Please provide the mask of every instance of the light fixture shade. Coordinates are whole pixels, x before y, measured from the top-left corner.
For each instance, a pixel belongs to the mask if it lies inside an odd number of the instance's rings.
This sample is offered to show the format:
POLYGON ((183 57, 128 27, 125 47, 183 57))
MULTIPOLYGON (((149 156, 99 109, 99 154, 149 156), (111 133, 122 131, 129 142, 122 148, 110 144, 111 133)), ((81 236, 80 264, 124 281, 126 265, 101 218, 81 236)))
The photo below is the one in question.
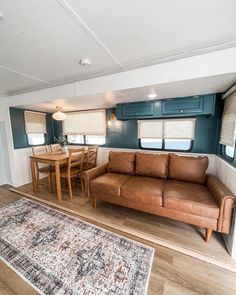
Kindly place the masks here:
POLYGON ((54 113, 53 113, 52 117, 53 119, 58 121, 62 121, 66 119, 66 114, 61 111, 61 108, 57 107, 57 109, 58 111, 54 113))

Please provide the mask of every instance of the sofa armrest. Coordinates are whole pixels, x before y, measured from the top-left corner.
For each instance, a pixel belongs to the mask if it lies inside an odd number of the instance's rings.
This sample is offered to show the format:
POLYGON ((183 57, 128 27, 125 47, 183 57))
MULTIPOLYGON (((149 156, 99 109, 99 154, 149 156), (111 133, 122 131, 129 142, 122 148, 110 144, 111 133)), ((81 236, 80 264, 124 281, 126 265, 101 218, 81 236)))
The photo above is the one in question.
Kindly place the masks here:
POLYGON ((107 164, 103 164, 105 165, 98 166, 91 169, 87 170, 83 172, 83 176, 85 188, 85 192, 86 196, 90 197, 89 185, 90 181, 95 178, 106 173, 107 168, 107 164))
POLYGON ((226 233, 229 233, 230 229, 232 210, 236 205, 236 199, 235 197, 229 189, 216 177, 212 175, 208 175, 207 182, 207 187, 213 196, 218 205, 220 209, 220 214, 218 220, 218 231, 226 233))

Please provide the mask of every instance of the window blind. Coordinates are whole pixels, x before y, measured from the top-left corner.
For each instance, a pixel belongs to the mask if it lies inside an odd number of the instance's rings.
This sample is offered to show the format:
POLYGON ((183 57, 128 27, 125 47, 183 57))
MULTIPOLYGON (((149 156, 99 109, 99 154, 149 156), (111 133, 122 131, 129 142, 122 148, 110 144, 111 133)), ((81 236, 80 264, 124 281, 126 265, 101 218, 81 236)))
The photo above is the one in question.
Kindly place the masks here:
POLYGON ((93 110, 91 111, 83 111, 77 112, 67 113, 67 117, 63 122, 63 133, 66 135, 106 135, 106 115, 105 110, 93 110))
POLYGON ((223 113, 221 130, 220 143, 228 146, 233 147, 235 143, 235 138, 236 118, 236 92, 232 93, 232 94, 225 98, 224 108, 223 113))
POLYGON ((46 114, 37 112, 26 111, 24 112, 25 122, 25 130, 26 134, 45 134, 47 133, 46 126, 46 114))
POLYGON ((138 138, 149 138, 170 139, 188 139, 193 140, 195 135, 195 119, 171 119, 167 120, 148 120, 138 121, 138 138))

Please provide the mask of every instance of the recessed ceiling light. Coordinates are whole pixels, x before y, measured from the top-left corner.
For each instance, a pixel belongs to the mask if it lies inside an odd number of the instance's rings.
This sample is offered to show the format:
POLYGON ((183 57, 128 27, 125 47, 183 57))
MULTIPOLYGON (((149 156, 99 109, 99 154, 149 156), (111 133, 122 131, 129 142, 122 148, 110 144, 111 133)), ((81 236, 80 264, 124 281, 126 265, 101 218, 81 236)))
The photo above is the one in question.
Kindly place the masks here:
POLYGON ((90 59, 88 58, 82 58, 79 60, 79 64, 82 66, 88 67, 91 66, 92 63, 90 59))
POLYGON ((148 93, 148 98, 153 99, 157 97, 157 94, 155 93, 150 93, 149 95, 148 93))

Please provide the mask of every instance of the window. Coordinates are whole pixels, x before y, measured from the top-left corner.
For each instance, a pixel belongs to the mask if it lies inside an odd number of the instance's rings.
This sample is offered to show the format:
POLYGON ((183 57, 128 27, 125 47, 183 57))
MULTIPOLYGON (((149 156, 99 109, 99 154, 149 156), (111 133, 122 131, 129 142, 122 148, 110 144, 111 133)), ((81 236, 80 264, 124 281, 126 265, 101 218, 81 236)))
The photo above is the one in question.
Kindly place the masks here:
POLYGON ((192 142, 192 140, 188 139, 165 139, 164 142, 164 149, 169 150, 179 150, 186 151, 190 150, 192 142))
POLYGON ((105 143, 105 136, 99 135, 85 135, 87 136, 81 135, 68 135, 67 138, 70 144, 80 144, 97 145, 104 145, 105 143))
POLYGON ((63 130, 68 139, 69 143, 78 144, 88 144, 105 145, 106 127, 106 115, 105 110, 92 110, 90 111, 83 111, 79 112, 67 113, 67 117, 63 123, 63 130))
POLYGON ((186 151, 191 149, 192 143, 194 139, 195 129, 195 119, 171 119, 167 120, 152 120, 138 121, 138 137, 140 140, 140 144, 142 148, 156 149, 175 150, 179 150, 186 151))
POLYGON ((234 158, 235 146, 234 147, 228 146, 226 144, 225 149, 225 151, 224 152, 226 156, 232 159, 234 158))
POLYGON ((40 145, 45 144, 45 134, 47 133, 46 128, 46 114, 44 113, 28 111, 25 111, 24 115, 25 119, 25 131, 27 135, 29 145, 40 145))
POLYGON ((29 145, 40 145, 45 144, 45 135, 43 134, 27 134, 28 140, 29 145))
POLYGON ((234 158, 235 148, 236 128, 236 92, 234 92, 225 98, 224 107, 221 130, 220 142, 223 146, 222 151, 223 156, 226 156, 232 159, 234 158))
POLYGON ((86 144, 104 145, 105 143, 105 136, 99 135, 87 135, 86 134, 85 139, 86 144))
POLYGON ((162 139, 148 138, 141 138, 140 140, 141 146, 142 148, 155 149, 162 149, 162 139))
POLYGON ((84 138, 84 136, 82 135, 68 135, 67 138, 69 143, 74 144, 83 144, 85 143, 84 138))

